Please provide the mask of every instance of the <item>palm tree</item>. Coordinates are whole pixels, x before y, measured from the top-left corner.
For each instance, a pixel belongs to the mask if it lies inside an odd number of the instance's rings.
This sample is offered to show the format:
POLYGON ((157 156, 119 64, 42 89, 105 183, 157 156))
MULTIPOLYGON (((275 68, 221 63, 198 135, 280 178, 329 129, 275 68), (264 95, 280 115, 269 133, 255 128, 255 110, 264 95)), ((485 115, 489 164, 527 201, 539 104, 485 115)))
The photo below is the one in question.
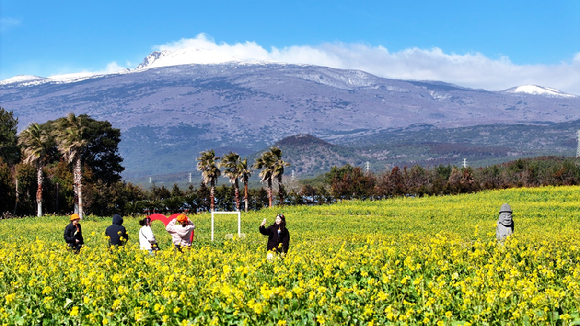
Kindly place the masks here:
POLYGON ((197 159, 198 160, 197 167, 198 170, 202 171, 203 184, 210 184, 210 211, 214 212, 215 206, 215 184, 217 180, 221 174, 221 172, 217 166, 217 162, 220 158, 215 156, 215 150, 206 150, 208 151, 201 152, 200 155, 197 159))
POLYGON ((251 176, 252 172, 253 172, 251 168, 248 168, 247 159, 248 158, 245 159, 240 161, 240 179, 243 181, 244 185, 244 195, 245 211, 247 214, 248 210, 249 203, 248 196, 248 183, 249 179, 251 176))
MULTIPOLYGON (((272 188, 273 180, 277 175, 279 169, 277 165, 281 159, 281 152, 278 147, 272 146, 274 147, 270 147, 270 151, 263 152, 261 156, 257 158, 253 166, 254 168, 262 170, 259 175, 262 182, 267 182, 268 192, 269 207, 272 207, 273 203, 273 192, 272 188)), ((282 174, 283 172, 283 166, 282 168, 282 174)))
POLYGON ((82 168, 81 155, 88 144, 88 140, 83 137, 87 128, 84 124, 83 120, 80 116, 78 117, 73 113, 69 113, 67 117, 57 120, 57 127, 55 131, 55 137, 59 150, 67 162, 73 164, 74 206, 74 212, 78 214, 82 218, 83 216, 82 197, 81 166, 82 168))
POLYGON ((31 123, 19 136, 19 144, 23 146, 22 150, 23 158, 23 163, 33 165, 37 171, 37 190, 36 194, 37 208, 37 216, 42 216, 42 197, 44 176, 43 175, 43 169, 48 159, 48 153, 51 147, 50 135, 37 123, 31 123))
POLYGON ((282 151, 277 147, 271 147, 270 149, 275 159, 273 166, 274 173, 273 174, 273 178, 277 180, 278 184, 278 189, 279 201, 280 205, 284 205, 284 188, 282 180, 282 177, 284 173, 284 168, 290 166, 289 163, 282 160, 282 151))
POLYGON ((232 184, 234 189, 235 202, 236 206, 236 211, 240 211, 239 189, 239 185, 238 180, 241 176, 241 161, 240 156, 236 153, 230 151, 229 153, 223 156, 219 166, 224 169, 224 176, 228 178, 232 184))

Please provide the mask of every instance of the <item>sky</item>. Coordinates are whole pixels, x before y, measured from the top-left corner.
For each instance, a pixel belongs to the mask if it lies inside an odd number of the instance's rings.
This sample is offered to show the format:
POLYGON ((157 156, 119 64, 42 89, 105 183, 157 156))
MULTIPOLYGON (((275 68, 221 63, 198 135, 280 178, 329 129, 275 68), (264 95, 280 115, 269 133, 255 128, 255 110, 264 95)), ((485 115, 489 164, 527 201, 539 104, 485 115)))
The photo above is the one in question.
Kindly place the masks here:
POLYGON ((497 90, 531 84, 553 88, 580 96, 580 0, 537 1, 461 0, 418 1, 364 0, 257 1, 249 0, 178 1, 122 0, 81 1, 59 0, 1 0, 0 5, 0 80, 22 75, 51 76, 76 73, 104 73, 126 68, 135 69, 149 53, 158 50, 176 50, 194 46, 212 48, 213 53, 243 53, 245 59, 250 59, 309 64, 349 69, 360 69, 384 78, 444 81, 471 88, 497 90))

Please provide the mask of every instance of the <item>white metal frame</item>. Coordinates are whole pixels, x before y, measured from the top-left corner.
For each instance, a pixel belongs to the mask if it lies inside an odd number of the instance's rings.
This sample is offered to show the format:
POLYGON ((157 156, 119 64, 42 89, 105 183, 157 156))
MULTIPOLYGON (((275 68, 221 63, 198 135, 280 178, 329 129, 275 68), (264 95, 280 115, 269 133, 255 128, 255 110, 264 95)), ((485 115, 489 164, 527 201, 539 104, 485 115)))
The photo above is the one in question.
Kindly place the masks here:
POLYGON ((237 214, 238 216, 238 237, 241 237, 241 212, 237 211, 238 212, 211 212, 211 241, 214 241, 214 214, 237 214))

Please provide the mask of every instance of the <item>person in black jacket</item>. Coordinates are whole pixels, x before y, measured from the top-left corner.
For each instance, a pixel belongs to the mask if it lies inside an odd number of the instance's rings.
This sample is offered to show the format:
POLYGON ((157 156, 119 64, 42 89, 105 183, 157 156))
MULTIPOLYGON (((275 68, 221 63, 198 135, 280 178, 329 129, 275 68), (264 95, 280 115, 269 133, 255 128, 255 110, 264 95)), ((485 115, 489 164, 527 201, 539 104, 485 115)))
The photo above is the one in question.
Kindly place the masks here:
POLYGON ((72 214, 70 218, 70 223, 65 228, 64 234, 64 238, 68 246, 76 252, 74 253, 78 253, 84 244, 84 240, 83 240, 81 224, 79 223, 80 219, 79 214, 72 214))
POLYGON ((105 234, 109 239, 109 246, 123 246, 129 239, 126 229, 123 225, 123 219, 119 214, 115 214, 112 219, 112 224, 106 230, 105 234))
POLYGON ((267 227, 264 227, 268 220, 264 219, 259 228, 260 233, 264 235, 268 236, 267 249, 268 253, 267 257, 269 260, 273 259, 275 253, 280 253, 283 255, 287 254, 289 247, 290 235, 288 230, 286 226, 285 216, 281 214, 277 214, 275 223, 267 227))

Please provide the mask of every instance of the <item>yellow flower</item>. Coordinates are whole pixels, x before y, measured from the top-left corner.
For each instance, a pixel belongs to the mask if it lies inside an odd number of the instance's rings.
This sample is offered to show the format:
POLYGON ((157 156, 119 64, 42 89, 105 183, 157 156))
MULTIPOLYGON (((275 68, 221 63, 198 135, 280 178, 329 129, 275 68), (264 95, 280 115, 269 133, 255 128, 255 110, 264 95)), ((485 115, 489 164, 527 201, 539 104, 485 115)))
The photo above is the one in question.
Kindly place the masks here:
POLYGON ((9 294, 5 296, 6 303, 8 304, 14 301, 14 299, 16 295, 15 293, 11 293, 13 294, 9 294))
POLYGON ((263 305, 260 303, 256 303, 253 308, 255 313, 259 315, 262 314, 263 310, 263 305))
POLYGON ((70 316, 77 316, 79 313, 79 308, 78 306, 74 306, 69 313, 70 316))
POLYGON ((165 309, 166 308, 162 305, 158 303, 157 302, 154 306, 154 311, 159 313, 163 313, 165 309))

